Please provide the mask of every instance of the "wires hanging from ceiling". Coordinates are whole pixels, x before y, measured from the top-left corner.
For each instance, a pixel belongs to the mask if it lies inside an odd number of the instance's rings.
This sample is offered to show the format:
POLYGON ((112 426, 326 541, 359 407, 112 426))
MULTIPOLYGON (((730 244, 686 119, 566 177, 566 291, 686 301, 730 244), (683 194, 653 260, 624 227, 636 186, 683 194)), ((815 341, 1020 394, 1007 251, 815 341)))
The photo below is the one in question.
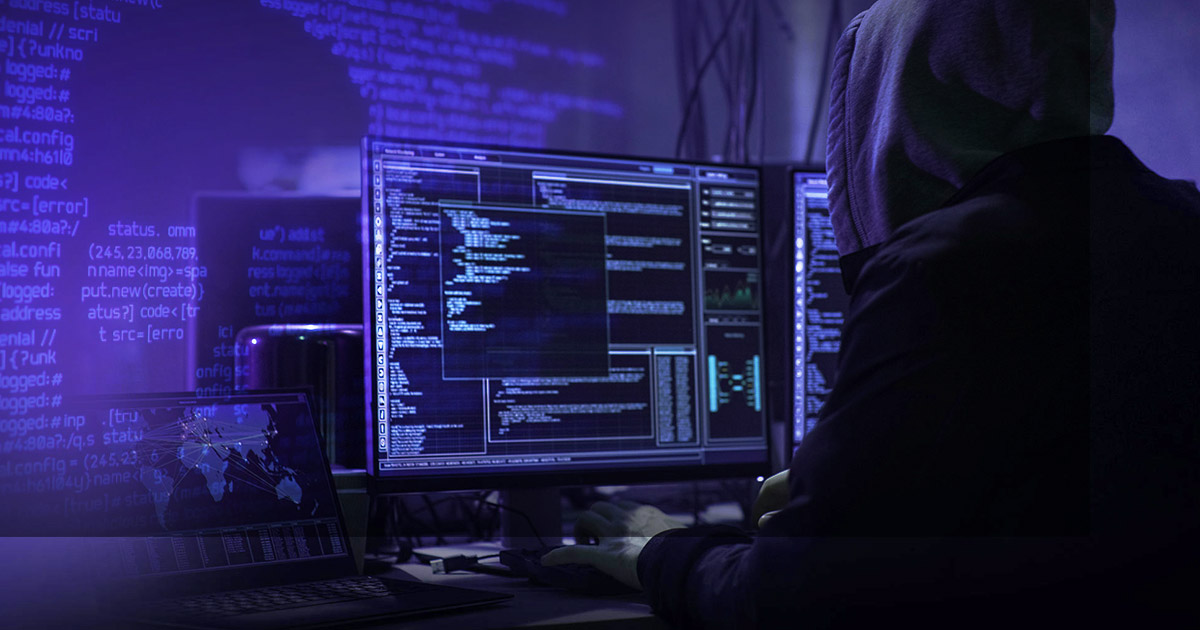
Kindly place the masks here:
POLYGON ((822 62, 822 72, 809 129, 805 152, 805 163, 811 163, 813 159, 812 155, 815 145, 819 123, 825 110, 823 106, 829 87, 829 75, 831 68, 832 56, 843 27, 841 13, 841 2, 835 0, 832 4, 826 35, 824 55, 822 62))
POLYGON ((760 6, 767 4, 778 26, 791 42, 796 38, 777 0, 717 0, 715 15, 708 10, 714 3, 710 0, 675 0, 675 12, 677 53, 682 111, 682 121, 677 135, 674 154, 677 158, 706 159, 745 163, 750 161, 751 131, 755 122, 756 106, 759 116, 758 162, 765 151, 765 87, 762 81, 761 28, 760 6), (712 68, 716 73, 721 89, 725 122, 720 153, 711 154, 709 150, 705 106, 704 79, 712 68))
MULTIPOLYGON (((718 37, 711 44, 703 61, 695 71, 695 77, 684 101, 683 118, 675 146, 675 157, 682 157, 683 142, 688 129, 688 124, 697 108, 702 108, 702 104, 698 101, 704 76, 713 61, 722 50, 722 45, 726 40, 736 20, 737 12, 744 0, 734 0, 733 6, 724 16, 722 29, 718 37)), ((691 25, 694 33, 698 17, 703 20, 700 25, 702 30, 708 31, 708 20, 702 12, 703 0, 677 0, 677 7, 682 7, 686 15, 692 16, 695 9, 694 17, 684 20, 691 25)), ((693 144, 705 149, 704 128, 697 127, 694 133, 693 144)), ((725 87, 727 95, 731 93, 727 75, 722 74, 722 83, 725 87)), ((699 42, 700 37, 694 36, 690 38, 678 38, 679 41, 699 42)), ((721 8, 726 4, 724 0, 720 0, 721 8)))

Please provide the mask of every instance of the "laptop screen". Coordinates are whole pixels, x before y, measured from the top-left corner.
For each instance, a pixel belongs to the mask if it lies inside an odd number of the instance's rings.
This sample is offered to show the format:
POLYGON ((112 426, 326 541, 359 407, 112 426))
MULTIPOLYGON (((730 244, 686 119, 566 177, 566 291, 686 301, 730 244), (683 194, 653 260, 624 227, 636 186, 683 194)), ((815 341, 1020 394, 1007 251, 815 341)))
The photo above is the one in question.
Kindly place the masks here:
POLYGON ((83 413, 102 424, 97 446, 84 455, 89 489, 78 501, 86 502, 88 515, 90 532, 110 536, 109 563, 126 577, 213 572, 225 569, 267 568, 315 560, 350 557, 334 492, 307 399, 304 392, 239 394, 216 398, 149 396, 82 401, 83 413))

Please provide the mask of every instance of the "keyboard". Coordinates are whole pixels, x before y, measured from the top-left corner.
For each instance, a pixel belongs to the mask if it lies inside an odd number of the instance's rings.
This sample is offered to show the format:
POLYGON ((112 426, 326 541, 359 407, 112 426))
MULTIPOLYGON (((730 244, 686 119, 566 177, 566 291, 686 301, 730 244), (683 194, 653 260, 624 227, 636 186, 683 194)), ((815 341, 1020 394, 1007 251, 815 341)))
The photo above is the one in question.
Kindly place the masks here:
POLYGON ((391 596, 398 594, 427 590, 428 586, 420 582, 392 581, 384 582, 372 577, 356 576, 331 580, 253 589, 220 592, 158 601, 148 607, 146 612, 165 616, 215 618, 250 613, 266 612, 332 603, 391 596))
POLYGON ((591 595, 612 595, 637 593, 637 590, 622 583, 614 578, 590 565, 572 564, 545 566, 541 565, 541 556, 558 547, 546 547, 538 549, 510 549, 501 551, 499 555, 500 562, 509 568, 515 575, 528 578, 533 582, 549 586, 563 588, 570 591, 591 595))

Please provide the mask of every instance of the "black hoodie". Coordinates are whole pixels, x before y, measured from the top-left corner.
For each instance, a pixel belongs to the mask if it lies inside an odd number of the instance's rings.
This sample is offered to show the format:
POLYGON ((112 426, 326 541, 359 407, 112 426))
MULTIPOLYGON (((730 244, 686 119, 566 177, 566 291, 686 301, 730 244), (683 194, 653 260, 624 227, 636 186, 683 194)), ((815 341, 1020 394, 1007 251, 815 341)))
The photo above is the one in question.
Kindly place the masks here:
POLYGON ((884 0, 854 20, 839 43, 833 75, 828 159, 835 232, 853 287, 836 380, 817 425, 799 446, 790 470, 791 502, 752 537, 728 528, 676 530, 653 538, 639 557, 639 577, 655 610, 676 626, 714 628, 859 626, 868 623, 915 623, 977 628, 1115 622, 1125 613, 1145 622, 1191 612, 1179 592, 1196 573, 1194 546, 1200 520, 1200 195, 1194 185, 1164 180, 1146 169, 1118 139, 1102 136, 1113 116, 1111 82, 1113 7, 1110 1, 884 0))

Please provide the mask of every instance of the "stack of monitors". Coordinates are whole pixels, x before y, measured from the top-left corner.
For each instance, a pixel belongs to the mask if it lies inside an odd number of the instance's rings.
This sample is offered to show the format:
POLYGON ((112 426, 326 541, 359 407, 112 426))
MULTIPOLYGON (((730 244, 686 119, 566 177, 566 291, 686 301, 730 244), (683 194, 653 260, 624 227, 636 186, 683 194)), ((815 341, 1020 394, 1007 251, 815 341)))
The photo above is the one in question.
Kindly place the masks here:
POLYGON ((380 480, 402 480, 406 488, 493 487, 527 482, 553 484, 759 474, 768 468, 763 335, 760 172, 756 168, 366 138, 363 145, 364 279, 368 388, 368 470, 380 480))

